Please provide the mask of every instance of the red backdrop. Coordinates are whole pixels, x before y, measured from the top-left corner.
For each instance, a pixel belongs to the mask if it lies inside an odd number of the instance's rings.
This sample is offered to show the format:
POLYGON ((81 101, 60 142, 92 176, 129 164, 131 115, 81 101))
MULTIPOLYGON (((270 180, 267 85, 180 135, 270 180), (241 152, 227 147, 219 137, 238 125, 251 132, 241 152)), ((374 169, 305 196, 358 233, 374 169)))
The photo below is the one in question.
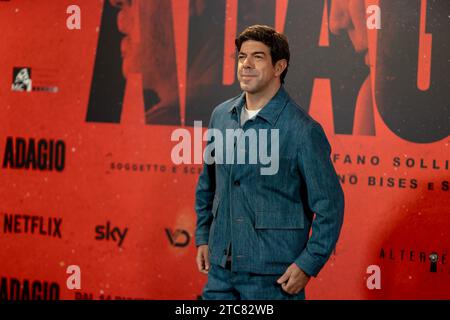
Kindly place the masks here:
POLYGON ((0 2, 0 123, 0 148, 2 152, 0 222, 0 299, 28 299, 34 289, 38 298, 72 299, 77 298, 197 299, 207 278, 197 271, 193 236, 195 228, 194 191, 201 165, 173 165, 171 133, 181 126, 193 131, 193 120, 207 122, 214 105, 240 93, 236 82, 233 39, 245 26, 255 23, 271 24, 289 37, 292 57, 285 86, 298 103, 323 125, 332 146, 332 157, 346 195, 345 222, 336 250, 320 274, 307 285, 308 299, 373 299, 450 298, 449 235, 450 226, 449 167, 449 63, 450 45, 448 37, 450 6, 447 1, 343 1, 231 0, 209 1, 179 0, 167 1, 13 0, 0 2), (66 285, 68 265, 81 267, 81 289, 71 290, 66 285), (381 29, 367 29, 368 5, 380 6, 381 29), (369 265, 381 267, 381 289, 367 289, 369 265), (65 10, 71 5, 79 6, 80 29, 67 28, 74 14, 65 10), (434 264, 428 256, 434 252, 439 258, 434 264), (20 71, 32 79, 21 82, 20 71))

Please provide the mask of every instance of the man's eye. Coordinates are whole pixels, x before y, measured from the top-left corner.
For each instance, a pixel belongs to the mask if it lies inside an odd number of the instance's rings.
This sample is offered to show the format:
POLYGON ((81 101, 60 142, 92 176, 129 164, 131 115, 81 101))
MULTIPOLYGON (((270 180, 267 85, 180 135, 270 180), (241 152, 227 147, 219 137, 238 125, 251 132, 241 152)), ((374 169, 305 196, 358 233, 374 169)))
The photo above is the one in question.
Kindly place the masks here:
POLYGON ((256 59, 262 59, 264 57, 260 56, 255 56, 256 59))

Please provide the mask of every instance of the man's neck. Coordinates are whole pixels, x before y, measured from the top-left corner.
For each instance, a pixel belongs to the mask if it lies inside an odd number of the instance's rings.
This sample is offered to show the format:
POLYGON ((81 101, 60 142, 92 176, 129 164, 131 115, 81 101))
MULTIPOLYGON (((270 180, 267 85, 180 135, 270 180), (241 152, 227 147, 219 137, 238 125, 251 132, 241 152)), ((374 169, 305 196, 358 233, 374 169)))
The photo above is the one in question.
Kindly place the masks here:
POLYGON ((248 110, 256 110, 260 109, 266 105, 273 97, 277 93, 281 86, 281 84, 279 83, 274 83, 273 85, 269 85, 266 89, 261 92, 256 93, 252 93, 246 92, 246 105, 248 110))

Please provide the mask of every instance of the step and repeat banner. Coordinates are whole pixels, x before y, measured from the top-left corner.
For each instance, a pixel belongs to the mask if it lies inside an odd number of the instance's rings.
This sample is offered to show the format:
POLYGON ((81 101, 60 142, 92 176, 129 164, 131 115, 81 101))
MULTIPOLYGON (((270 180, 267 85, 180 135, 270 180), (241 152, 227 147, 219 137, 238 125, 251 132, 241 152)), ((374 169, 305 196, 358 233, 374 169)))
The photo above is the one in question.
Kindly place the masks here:
POLYGON ((236 77, 236 54, 233 40, 242 29, 255 23, 271 25, 289 37, 291 61, 285 87, 302 108, 323 125, 332 146, 331 156, 346 195, 345 219, 341 236, 328 264, 307 287, 307 299, 450 299, 450 276, 449 110, 450 98, 450 1, 444 0, 127 0, 8 0, 0 0, 0 150, 2 165, 0 169, 0 300, 13 299, 198 299, 207 278, 196 267, 194 192, 202 164, 195 159, 179 164, 172 162, 171 153, 178 142, 170 139, 175 129, 184 128, 197 143, 204 143, 193 122, 200 120, 205 128, 214 106, 240 93, 236 77))

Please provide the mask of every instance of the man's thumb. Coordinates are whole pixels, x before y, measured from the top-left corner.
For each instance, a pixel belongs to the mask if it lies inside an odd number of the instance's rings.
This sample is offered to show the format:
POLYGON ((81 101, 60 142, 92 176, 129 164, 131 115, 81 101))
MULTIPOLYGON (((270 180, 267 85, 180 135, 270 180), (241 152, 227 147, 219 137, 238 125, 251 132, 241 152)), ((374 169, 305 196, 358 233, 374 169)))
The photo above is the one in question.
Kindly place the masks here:
POLYGON ((208 270, 210 269, 210 263, 209 258, 207 253, 205 253, 203 258, 204 258, 205 265, 205 269, 208 270))
POLYGON ((277 281, 278 284, 281 284, 285 282, 289 279, 289 275, 287 270, 277 281))

